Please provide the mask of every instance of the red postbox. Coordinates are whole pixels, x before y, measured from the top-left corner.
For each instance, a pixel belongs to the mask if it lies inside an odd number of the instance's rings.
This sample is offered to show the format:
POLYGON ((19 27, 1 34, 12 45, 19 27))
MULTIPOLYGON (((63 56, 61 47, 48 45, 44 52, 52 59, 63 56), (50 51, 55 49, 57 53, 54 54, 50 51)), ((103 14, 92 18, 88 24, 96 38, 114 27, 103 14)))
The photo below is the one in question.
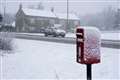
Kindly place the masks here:
POLYGON ((77 62, 83 64, 91 64, 100 63, 100 51, 101 43, 100 32, 97 28, 93 27, 77 27, 76 34, 76 38, 77 36, 76 40, 77 54, 77 62))

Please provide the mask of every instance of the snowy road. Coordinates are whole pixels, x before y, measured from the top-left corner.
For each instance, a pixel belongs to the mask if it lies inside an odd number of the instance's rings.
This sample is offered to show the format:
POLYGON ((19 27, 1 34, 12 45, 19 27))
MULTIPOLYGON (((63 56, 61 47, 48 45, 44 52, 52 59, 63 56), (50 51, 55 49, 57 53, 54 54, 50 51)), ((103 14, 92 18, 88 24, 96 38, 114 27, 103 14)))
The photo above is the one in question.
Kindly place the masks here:
MULTIPOLYGON (((6 54, 5 56, 1 57, 0 56, 1 64, 0 63, 1 67, 2 70, 0 76, 1 74, 1 79, 55 79, 59 80, 68 79, 74 79, 72 80, 79 79, 86 79, 86 67, 87 66, 76 63, 76 50, 75 45, 71 44, 65 44, 48 42, 29 40, 19 39, 15 39, 15 48, 14 54, 6 54)), ((118 49, 105 48, 101 48, 101 58, 102 60, 100 64, 94 65, 93 66, 93 80, 99 79, 100 80, 104 79, 105 80, 119 80, 120 78, 119 69, 120 71, 119 66, 120 50, 118 49)))
MULTIPOLYGON (((104 40, 120 40, 120 31, 112 31, 114 32, 110 31, 104 31, 102 32, 101 33, 101 38, 104 40)), ((44 36, 44 34, 40 33, 15 33, 18 34, 31 35, 31 36, 35 35, 40 36, 44 36)), ((68 38, 76 38, 76 34, 74 33, 67 33, 66 36, 68 38)))
MULTIPOLYGON (((23 39, 34 40, 48 41, 51 42, 64 43, 71 44, 75 44, 76 42, 76 41, 75 37, 70 37, 70 36, 65 38, 53 37, 44 37, 42 33, 42 35, 29 33, 15 33, 15 38, 23 39)), ((120 40, 118 39, 102 39, 101 46, 104 47, 112 48, 116 48, 120 49, 120 40)), ((111 36, 114 37, 112 34, 111 36)), ((75 34, 74 33, 74 35, 75 35, 75 34)), ((118 36, 118 38, 119 38, 119 37, 118 36)), ((110 36, 109 36, 109 37, 110 37, 110 36)))

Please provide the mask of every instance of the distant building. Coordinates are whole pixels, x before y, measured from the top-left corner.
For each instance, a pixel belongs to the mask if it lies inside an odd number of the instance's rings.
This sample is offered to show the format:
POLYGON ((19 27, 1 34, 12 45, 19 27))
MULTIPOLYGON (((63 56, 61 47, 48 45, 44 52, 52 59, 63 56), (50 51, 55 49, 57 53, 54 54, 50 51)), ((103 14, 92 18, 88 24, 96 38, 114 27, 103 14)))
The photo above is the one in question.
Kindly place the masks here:
MULTIPOLYGON (((29 32, 33 31, 37 32, 38 31, 39 33, 39 30, 45 28, 49 26, 50 27, 54 25, 55 24, 61 24, 63 29, 65 29, 66 25, 67 17, 67 15, 63 13, 55 13, 52 11, 48 11, 42 10, 32 9, 22 8, 22 5, 20 5, 20 7, 16 15, 15 26, 17 31, 20 32, 29 32)), ((80 23, 78 22, 80 21, 78 17, 74 14, 69 14, 69 21, 70 25, 74 27, 75 26, 80 23)))

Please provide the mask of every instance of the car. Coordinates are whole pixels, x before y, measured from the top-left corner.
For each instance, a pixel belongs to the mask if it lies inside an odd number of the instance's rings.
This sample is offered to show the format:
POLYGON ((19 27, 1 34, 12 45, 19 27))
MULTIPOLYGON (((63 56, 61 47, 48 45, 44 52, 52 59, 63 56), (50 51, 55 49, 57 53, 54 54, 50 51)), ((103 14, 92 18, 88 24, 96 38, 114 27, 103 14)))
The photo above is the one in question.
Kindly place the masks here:
POLYGON ((2 25, 0 25, 0 31, 7 32, 11 32, 15 31, 15 29, 12 25, 6 24, 2 25))
POLYGON ((55 37, 60 37, 58 36, 65 37, 66 32, 65 31, 61 29, 53 28, 52 27, 50 28, 45 29, 44 33, 45 35, 46 36, 51 35, 55 37))

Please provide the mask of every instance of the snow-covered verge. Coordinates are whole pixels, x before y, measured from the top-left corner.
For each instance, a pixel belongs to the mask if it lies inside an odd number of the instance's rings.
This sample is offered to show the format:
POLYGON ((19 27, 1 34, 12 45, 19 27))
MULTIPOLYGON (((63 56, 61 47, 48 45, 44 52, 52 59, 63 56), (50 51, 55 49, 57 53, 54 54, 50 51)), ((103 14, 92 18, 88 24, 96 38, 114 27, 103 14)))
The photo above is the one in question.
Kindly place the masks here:
MULTIPOLYGON (((74 80, 79 79, 86 79, 86 65, 84 65, 76 63, 76 47, 75 45, 67 44, 56 43, 39 41, 29 40, 19 39, 15 39, 16 47, 16 49, 15 54, 6 54, 5 56, 1 56, 0 58, 1 62, 0 65, 1 71, 0 75, 1 79, 16 79, 14 80, 19 79, 42 79, 40 80, 46 79, 50 79, 63 80, 70 79, 74 80)), ((119 66, 120 56, 120 51, 119 49, 105 48, 101 48, 101 60, 102 60, 100 64, 96 64, 92 66, 93 68, 93 80, 98 80, 96 79, 103 80, 119 80, 120 78, 120 73, 119 75, 120 70, 119 66)))
MULTIPOLYGON (((120 32, 101 32, 101 38, 105 40, 120 40, 120 32)), ((74 37, 75 39, 76 35, 75 33, 73 34, 74 33, 69 33, 65 36, 68 37, 74 37)))

